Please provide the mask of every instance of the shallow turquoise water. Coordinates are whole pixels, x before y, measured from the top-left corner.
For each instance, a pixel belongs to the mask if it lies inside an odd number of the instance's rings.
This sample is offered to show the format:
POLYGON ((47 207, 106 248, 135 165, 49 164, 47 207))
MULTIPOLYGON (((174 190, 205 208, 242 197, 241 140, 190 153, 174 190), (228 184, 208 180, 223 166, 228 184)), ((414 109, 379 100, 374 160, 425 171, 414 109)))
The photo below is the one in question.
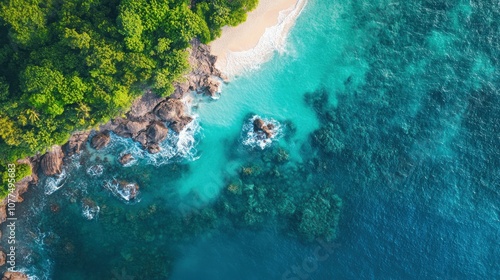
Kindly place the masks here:
MULTIPOLYGON (((195 142, 188 156, 181 154, 168 159, 168 164, 154 166, 159 159, 143 158, 131 167, 119 167, 112 158, 107 162, 97 160, 95 153, 83 154, 69 169, 64 186, 50 195, 44 195, 48 182, 26 195, 26 202, 17 206, 25 215, 17 237, 24 242, 20 254, 27 257, 20 264, 41 279, 141 279, 144 274, 155 275, 155 279, 216 279, 496 279, 500 278, 500 99, 500 21, 500 3, 493 1, 323 1, 311 0, 289 36, 286 53, 278 55, 255 72, 246 73, 224 87, 222 96, 218 101, 196 100, 194 113, 198 115, 195 142), (331 252, 320 260, 314 254, 321 242, 305 243, 283 231, 279 221, 271 220, 260 227, 218 226, 189 215, 207 209, 231 180, 241 176, 241 166, 263 164, 258 159, 279 146, 290 154, 289 162, 278 169, 289 177, 273 187, 300 192, 329 182, 343 201, 338 237, 331 252), (282 131, 270 147, 250 149, 241 143, 246 140, 242 130, 252 113, 281 123, 282 131), (103 181, 114 178, 137 182, 140 186, 140 202, 127 203, 103 187, 103 181), (92 177, 86 170, 97 163, 104 167, 103 175, 92 177), (88 221, 83 215, 86 206, 93 210, 98 204, 100 213, 88 221), (311 174, 290 171, 306 165, 311 174)), ((101 158, 133 149, 132 142, 114 138, 114 145, 96 154, 101 158)), ((264 183, 273 184, 277 180, 261 176, 264 183)))

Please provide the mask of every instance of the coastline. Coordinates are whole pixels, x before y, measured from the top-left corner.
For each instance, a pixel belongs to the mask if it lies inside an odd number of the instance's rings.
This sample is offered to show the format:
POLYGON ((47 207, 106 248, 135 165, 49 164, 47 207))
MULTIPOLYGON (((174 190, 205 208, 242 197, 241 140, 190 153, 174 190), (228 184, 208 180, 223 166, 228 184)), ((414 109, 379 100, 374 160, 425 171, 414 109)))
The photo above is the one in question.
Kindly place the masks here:
POLYGON ((288 33, 303 10, 307 3, 307 0, 284 0, 268 1, 260 1, 256 9, 248 14, 247 21, 235 27, 223 27, 222 36, 210 43, 211 53, 218 57, 215 65, 223 74, 229 78, 237 76, 245 71, 258 68, 263 63, 269 60, 275 51, 282 52, 285 50, 285 44, 288 33))
MULTIPOLYGON (((165 139, 170 130, 178 133, 184 129, 193 119, 186 108, 184 100, 188 93, 195 92, 213 97, 217 94, 222 78, 220 71, 215 68, 216 57, 210 53, 210 47, 196 39, 191 42, 189 62, 193 70, 185 75, 183 80, 174 84, 174 91, 169 97, 160 97, 146 89, 142 95, 134 101, 124 118, 119 116, 105 123, 100 125, 98 129, 92 129, 85 131, 74 131, 68 141, 62 145, 54 145, 44 154, 38 153, 28 158, 18 160, 19 163, 26 163, 30 165, 32 173, 14 184, 16 187, 10 198, 10 202, 14 201, 19 203, 23 201, 22 195, 28 191, 30 187, 38 185, 39 175, 52 176, 57 176, 61 174, 64 165, 70 162, 70 157, 86 149, 87 141, 93 149, 100 149, 109 144, 109 131, 124 138, 130 138, 141 144, 144 150, 155 154, 161 149, 158 144, 165 139)), ((10 197, 6 197, 0 203, 0 224, 5 223, 7 216, 6 207, 10 197)))
MULTIPOLYGON (((58 174, 69 157, 80 152, 93 135, 94 130, 98 134, 112 132, 120 136, 132 139, 142 144, 145 150, 153 151, 160 139, 156 139, 152 149, 145 138, 145 133, 159 121, 165 121, 155 113, 162 103, 164 108, 164 115, 172 115, 170 120, 175 120, 168 128, 178 132, 191 121, 184 104, 183 99, 192 91, 215 98, 218 93, 221 81, 237 75, 250 68, 255 68, 269 59, 276 50, 283 51, 286 37, 308 0, 280 0, 272 2, 260 2, 255 10, 249 13, 246 21, 235 27, 224 27, 222 36, 208 45, 201 44, 198 40, 193 40, 190 49, 189 63, 193 66, 191 72, 185 75, 185 80, 174 84, 175 91, 168 97, 159 97, 148 90, 133 103, 125 118, 117 117, 104 124, 100 125, 98 129, 93 129, 86 131, 74 131, 67 143, 61 146, 55 145, 44 154, 39 154, 18 161, 31 164, 32 174, 16 183, 16 188, 14 195, 17 202, 23 202, 22 194, 28 191, 29 187, 37 185, 39 174, 53 176, 58 174), (165 105, 169 99, 173 104, 165 105), (44 163, 49 166, 44 169, 44 163)), ((7 198, 0 202, 0 224, 5 222, 7 198)))
MULTIPOLYGON (((192 67, 192 71, 185 75, 185 80, 174 84, 175 91, 168 97, 158 97, 149 90, 145 90, 143 95, 136 100, 124 117, 117 117, 104 124, 100 125, 98 129, 93 129, 86 131, 74 131, 67 143, 61 146, 55 145, 44 154, 38 154, 20 161, 31 165, 32 174, 16 183, 16 189, 14 193, 16 202, 23 202, 22 194, 38 184, 40 174, 47 176, 56 176, 60 174, 63 166, 69 162, 72 155, 80 153, 89 141, 93 147, 93 139, 96 135, 106 138, 112 132, 122 137, 131 138, 143 145, 143 149, 152 153, 157 153, 158 143, 165 139, 166 135, 156 138, 165 129, 180 132, 192 119, 185 105, 184 99, 192 91, 214 97, 218 94, 221 81, 239 74, 250 68, 254 68, 270 59, 274 51, 283 51, 287 34, 290 29, 306 4, 306 0, 281 0, 274 2, 260 2, 256 10, 248 15, 247 21, 236 27, 224 27, 222 36, 207 46, 194 39, 190 48, 189 62, 192 67), (167 123, 167 127, 161 127, 160 122, 167 123), (258 32, 255 32, 255 25, 258 21, 258 32), (247 40, 238 40, 244 36, 247 40), (154 141, 149 140, 152 134, 154 141), (228 40, 234 43, 227 44, 228 40)), ((7 197, 0 204, 0 224, 6 221, 7 197)), ((105 145, 110 141, 104 138, 105 145)))

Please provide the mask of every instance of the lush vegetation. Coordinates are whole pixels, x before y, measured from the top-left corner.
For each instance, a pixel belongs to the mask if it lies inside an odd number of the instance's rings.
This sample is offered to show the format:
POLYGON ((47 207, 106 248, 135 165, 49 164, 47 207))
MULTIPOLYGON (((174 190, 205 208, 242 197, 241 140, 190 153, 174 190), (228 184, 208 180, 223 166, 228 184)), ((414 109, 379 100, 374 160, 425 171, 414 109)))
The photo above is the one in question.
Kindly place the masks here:
MULTIPOLYGON (((58 0, 1 0, 0 8, 0 165, 40 152, 44 153, 49 146, 66 142, 71 132, 92 127, 124 112, 134 99, 147 87, 164 96, 169 95, 173 89, 172 85, 188 68, 186 47, 195 36, 204 42, 208 42, 219 36, 223 25, 235 25, 245 20, 245 13, 256 6, 258 0, 76 0, 72 1, 58 0)), ((4 171, 5 167, 0 167, 0 172, 4 171)))

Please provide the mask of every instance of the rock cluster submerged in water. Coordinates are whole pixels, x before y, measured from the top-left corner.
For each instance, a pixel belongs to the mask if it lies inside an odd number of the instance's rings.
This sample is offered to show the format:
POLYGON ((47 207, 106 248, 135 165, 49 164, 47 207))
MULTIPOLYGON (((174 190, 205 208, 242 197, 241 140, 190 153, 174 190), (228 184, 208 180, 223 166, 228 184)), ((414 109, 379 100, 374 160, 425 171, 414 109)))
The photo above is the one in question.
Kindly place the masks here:
POLYGON ((125 200, 126 201, 132 201, 137 199, 139 192, 139 186, 137 183, 125 181, 123 180, 116 180, 116 179, 111 181, 105 182, 104 187, 120 198, 125 200))

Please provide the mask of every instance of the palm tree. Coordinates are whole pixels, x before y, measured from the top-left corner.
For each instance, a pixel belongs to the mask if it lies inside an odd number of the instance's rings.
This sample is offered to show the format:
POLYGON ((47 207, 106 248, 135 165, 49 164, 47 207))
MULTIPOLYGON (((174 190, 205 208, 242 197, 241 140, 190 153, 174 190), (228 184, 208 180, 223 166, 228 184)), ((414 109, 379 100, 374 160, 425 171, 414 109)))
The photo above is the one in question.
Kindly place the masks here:
POLYGON ((35 110, 31 109, 27 109, 25 112, 29 119, 32 123, 35 123, 40 120, 39 115, 35 110))

